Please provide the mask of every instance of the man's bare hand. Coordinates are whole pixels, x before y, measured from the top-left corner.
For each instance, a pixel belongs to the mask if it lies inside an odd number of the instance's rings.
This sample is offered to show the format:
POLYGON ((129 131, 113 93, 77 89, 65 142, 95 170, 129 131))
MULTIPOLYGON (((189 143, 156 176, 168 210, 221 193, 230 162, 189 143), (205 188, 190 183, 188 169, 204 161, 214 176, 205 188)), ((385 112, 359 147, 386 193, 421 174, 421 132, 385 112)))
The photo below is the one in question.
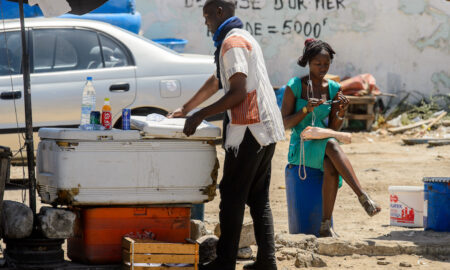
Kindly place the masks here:
POLYGON ((185 125, 183 131, 184 134, 189 137, 190 136, 195 133, 196 129, 201 123, 203 120, 203 118, 198 112, 186 119, 185 125))
POLYGON ((179 107, 181 108, 178 108, 172 112, 167 115, 167 118, 182 118, 186 117, 187 113, 184 111, 183 107, 179 107))

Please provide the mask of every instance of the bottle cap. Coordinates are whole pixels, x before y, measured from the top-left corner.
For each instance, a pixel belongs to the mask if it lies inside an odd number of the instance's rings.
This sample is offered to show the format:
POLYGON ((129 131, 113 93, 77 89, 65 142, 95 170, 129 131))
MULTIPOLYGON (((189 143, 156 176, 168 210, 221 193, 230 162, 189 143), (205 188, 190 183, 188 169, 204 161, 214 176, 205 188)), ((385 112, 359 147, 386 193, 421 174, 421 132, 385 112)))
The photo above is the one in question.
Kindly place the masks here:
POLYGON ((88 81, 92 81, 92 77, 90 76, 88 76, 87 79, 88 81))

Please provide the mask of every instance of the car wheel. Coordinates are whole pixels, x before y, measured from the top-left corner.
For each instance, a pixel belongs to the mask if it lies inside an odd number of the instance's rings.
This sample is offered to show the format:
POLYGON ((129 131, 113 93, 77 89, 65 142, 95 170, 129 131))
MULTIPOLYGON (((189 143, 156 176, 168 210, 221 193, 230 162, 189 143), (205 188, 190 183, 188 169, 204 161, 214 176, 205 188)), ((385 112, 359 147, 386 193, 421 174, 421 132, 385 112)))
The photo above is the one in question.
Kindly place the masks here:
MULTIPOLYGON (((166 111, 161 109, 155 108, 135 108, 137 109, 132 109, 132 111, 131 115, 143 116, 147 116, 148 114, 155 113, 160 114, 165 116, 169 113, 166 111)), ((114 126, 114 128, 118 129, 122 129, 122 117, 120 117, 116 122, 114 126)))

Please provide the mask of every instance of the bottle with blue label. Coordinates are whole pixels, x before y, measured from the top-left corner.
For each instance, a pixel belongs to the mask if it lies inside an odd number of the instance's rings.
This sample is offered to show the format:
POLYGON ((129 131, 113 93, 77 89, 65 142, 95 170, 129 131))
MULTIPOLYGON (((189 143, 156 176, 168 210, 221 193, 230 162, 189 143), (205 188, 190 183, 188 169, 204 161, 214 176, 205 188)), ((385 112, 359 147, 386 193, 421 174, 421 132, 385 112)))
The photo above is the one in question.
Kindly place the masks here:
POLYGON ((81 121, 80 126, 82 127, 90 124, 90 119, 91 111, 95 111, 96 99, 96 94, 95 89, 92 83, 92 77, 87 77, 87 79, 84 87, 82 96, 81 113, 81 121))

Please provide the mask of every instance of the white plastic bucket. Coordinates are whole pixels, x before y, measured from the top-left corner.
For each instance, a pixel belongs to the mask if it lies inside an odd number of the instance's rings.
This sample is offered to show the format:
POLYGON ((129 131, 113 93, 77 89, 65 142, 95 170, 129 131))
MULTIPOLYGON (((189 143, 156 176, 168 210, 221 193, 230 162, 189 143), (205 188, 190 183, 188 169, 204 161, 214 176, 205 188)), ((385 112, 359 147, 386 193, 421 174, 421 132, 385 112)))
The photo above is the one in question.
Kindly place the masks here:
POLYGON ((423 227, 423 220, 424 198, 424 190, 423 186, 389 186, 388 190, 390 195, 390 225, 396 226, 409 227, 423 227))

